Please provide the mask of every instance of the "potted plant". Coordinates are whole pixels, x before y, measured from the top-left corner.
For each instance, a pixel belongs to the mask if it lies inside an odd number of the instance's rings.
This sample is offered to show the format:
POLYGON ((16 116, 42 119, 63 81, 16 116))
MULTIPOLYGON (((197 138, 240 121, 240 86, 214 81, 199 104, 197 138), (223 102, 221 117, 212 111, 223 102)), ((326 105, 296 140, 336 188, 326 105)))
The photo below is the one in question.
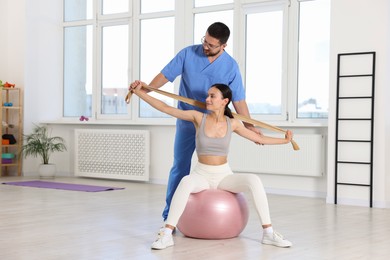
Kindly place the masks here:
POLYGON ((21 151, 24 155, 25 159, 28 156, 37 157, 41 157, 42 163, 39 168, 39 175, 42 177, 54 177, 56 170, 55 164, 50 164, 49 161, 51 154, 55 152, 62 152, 67 150, 65 143, 65 141, 62 137, 56 136, 52 137, 47 127, 35 125, 31 134, 25 135, 23 137, 25 143, 24 144, 21 149, 21 151))

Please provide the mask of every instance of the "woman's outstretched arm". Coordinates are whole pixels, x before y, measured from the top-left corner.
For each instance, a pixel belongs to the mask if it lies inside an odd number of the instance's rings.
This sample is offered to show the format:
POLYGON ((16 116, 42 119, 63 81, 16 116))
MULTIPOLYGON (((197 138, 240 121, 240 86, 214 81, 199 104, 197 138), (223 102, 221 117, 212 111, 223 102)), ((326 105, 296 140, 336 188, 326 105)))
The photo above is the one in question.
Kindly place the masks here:
POLYGON ((286 131, 285 136, 284 138, 277 138, 264 135, 259 135, 248 129, 238 120, 236 119, 232 119, 232 123, 233 131, 245 138, 254 142, 261 144, 269 145, 270 144, 286 144, 292 141, 293 133, 289 130, 286 131))
POLYGON ((197 118, 201 117, 202 113, 195 110, 182 110, 171 106, 158 99, 157 99, 152 96, 148 94, 146 90, 141 87, 144 85, 146 86, 146 83, 139 81, 135 81, 130 85, 129 90, 130 90, 140 98, 142 99, 156 109, 162 112, 172 116, 176 118, 196 123, 197 122, 197 118))

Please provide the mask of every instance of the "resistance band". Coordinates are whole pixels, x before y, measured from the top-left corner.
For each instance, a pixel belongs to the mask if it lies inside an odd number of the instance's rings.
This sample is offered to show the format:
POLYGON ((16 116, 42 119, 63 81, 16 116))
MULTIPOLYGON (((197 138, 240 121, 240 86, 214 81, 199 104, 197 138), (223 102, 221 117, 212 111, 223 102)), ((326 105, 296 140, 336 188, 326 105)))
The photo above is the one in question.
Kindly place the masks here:
MULTIPOLYGON (((144 88, 150 91, 154 91, 155 92, 163 95, 183 102, 203 109, 206 109, 206 104, 203 102, 184 97, 168 92, 148 86, 141 86, 144 88)), ((286 130, 284 130, 278 127, 259 121, 250 118, 236 113, 232 112, 234 118, 238 119, 244 122, 245 122, 270 130, 278 132, 286 133, 286 130)), ((132 93, 133 92, 129 91, 125 99, 126 103, 129 104, 130 102, 131 97, 132 93)), ((294 150, 298 150, 300 149, 297 143, 293 140, 291 140, 291 144, 292 144, 294 150)))

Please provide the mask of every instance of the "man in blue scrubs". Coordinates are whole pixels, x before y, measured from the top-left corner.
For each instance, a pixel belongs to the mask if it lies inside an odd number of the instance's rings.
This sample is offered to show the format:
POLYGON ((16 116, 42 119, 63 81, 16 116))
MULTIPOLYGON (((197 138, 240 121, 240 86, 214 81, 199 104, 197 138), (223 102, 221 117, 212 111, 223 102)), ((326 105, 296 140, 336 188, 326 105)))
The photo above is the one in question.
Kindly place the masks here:
MULTIPOLYGON (((205 35, 202 39, 202 44, 189 46, 181 50, 163 69, 151 82, 149 85, 155 88, 159 88, 169 81, 173 82, 177 76, 181 75, 181 80, 178 95, 204 102, 207 96, 208 88, 214 84, 221 83, 228 85, 231 89, 233 94, 233 104, 235 111, 239 114, 249 117, 249 113, 245 98, 245 91, 243 86, 242 79, 237 62, 227 53, 224 51, 230 34, 229 28, 224 24, 220 22, 216 22, 209 26, 205 35)), ((190 171, 192 155, 195 149, 195 130, 194 125, 190 122, 177 119, 176 132, 174 147, 174 161, 170 172, 166 196, 166 206, 162 215, 165 222, 167 218, 172 197, 179 183, 184 176, 188 175, 190 171)), ((199 109, 179 101, 178 106, 182 110, 193 109, 199 109)), ((252 125, 244 123, 246 127, 261 135, 261 132, 252 125)))

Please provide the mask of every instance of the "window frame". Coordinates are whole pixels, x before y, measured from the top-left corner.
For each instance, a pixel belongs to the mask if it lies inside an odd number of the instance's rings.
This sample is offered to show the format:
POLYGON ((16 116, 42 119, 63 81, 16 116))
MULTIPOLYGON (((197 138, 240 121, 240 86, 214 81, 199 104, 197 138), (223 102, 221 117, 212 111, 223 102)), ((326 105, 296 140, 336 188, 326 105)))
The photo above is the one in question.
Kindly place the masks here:
MULTIPOLYGON (((179 5, 176 0, 175 6, 176 10, 170 11, 166 11, 147 13, 141 13, 141 5, 139 1, 134 1, 133 6, 134 13, 133 28, 133 34, 138 36, 133 38, 138 40, 132 41, 132 59, 131 63, 129 67, 131 71, 129 73, 129 83, 140 78, 141 70, 141 53, 140 51, 141 37, 139 36, 141 32, 141 20, 152 19, 171 17, 174 17, 175 21, 175 44, 174 49, 176 54, 183 46, 178 46, 178 24, 176 21, 179 12, 178 9, 183 11, 184 5, 181 4, 179 5)), ((130 112, 129 111, 130 117, 135 124, 162 125, 175 125, 176 119, 172 117, 160 117, 162 118, 152 117, 148 118, 139 116, 140 112, 140 99, 135 95, 133 95, 129 106, 130 112)), ((180 76, 173 83, 175 93, 178 92, 180 76)), ((175 99, 173 103, 177 107, 177 102, 175 99)), ((156 75, 161 71, 156 71, 156 75)))
POLYGON ((315 0, 290 0, 290 7, 289 30, 290 34, 289 43, 289 53, 288 57, 289 61, 289 71, 288 73, 289 83, 288 108, 288 114, 289 122, 294 125, 313 126, 328 126, 328 118, 298 118, 298 74, 299 67, 298 63, 299 55, 299 8, 300 1, 301 2, 317 1, 315 0))
MULTIPOLYGON (((245 45, 246 23, 246 14, 282 5, 284 14, 283 23, 283 66, 281 115, 251 115, 254 119, 266 121, 282 126, 327 126, 328 118, 297 118, 298 86, 298 76, 299 4, 301 2, 317 0, 235 0, 234 3, 209 6, 195 7, 193 1, 175 0, 175 10, 150 13, 140 13, 141 4, 139 0, 134 1, 129 0, 129 12, 105 15, 100 14, 102 0, 93 0, 93 9, 94 17, 91 19, 63 22, 63 28, 67 27, 85 25, 92 25, 94 37, 93 44, 93 67, 92 72, 93 78, 92 101, 92 120, 98 121, 103 124, 138 124, 161 125, 173 125, 176 120, 172 118, 139 118, 139 99, 134 95, 125 115, 117 114, 101 114, 102 88, 101 83, 102 27, 107 26, 127 23, 129 27, 129 60, 128 79, 129 83, 140 77, 140 56, 139 52, 140 42, 141 20, 173 16, 175 20, 175 53, 194 42, 194 20, 195 14, 219 11, 233 10, 234 29, 235 35, 228 40, 233 42, 233 56, 238 63, 243 77, 243 82, 245 87, 246 64, 245 45)), ((174 90, 176 94, 179 86, 180 76, 174 82, 174 90)), ((176 106, 177 101, 173 101, 176 106)))
MULTIPOLYGON (((132 24, 131 20, 127 19, 119 19, 114 21, 109 20, 107 21, 98 22, 96 26, 96 37, 97 39, 95 43, 96 55, 95 53, 96 61, 93 63, 97 65, 93 67, 95 67, 96 73, 94 78, 96 83, 96 94, 93 98, 96 104, 92 107, 96 109, 94 114, 97 120, 102 119, 131 119, 131 113, 129 113, 130 105, 127 109, 127 114, 102 114, 102 101, 103 97, 102 94, 103 90, 102 79, 102 73, 103 65, 102 67, 103 55, 103 48, 102 44, 103 38, 103 28, 109 26, 128 25, 129 34, 128 58, 128 62, 129 66, 127 78, 129 79, 129 73, 131 61, 132 39, 132 24)), ((123 99, 126 97, 122 97, 123 99)))
POLYGON ((241 32, 240 39, 245 39, 243 43, 240 46, 240 57, 242 57, 241 66, 242 73, 243 77, 244 85, 247 89, 246 80, 246 72, 247 68, 246 57, 246 44, 247 15, 250 14, 263 13, 278 10, 282 11, 283 15, 283 33, 282 40, 283 38, 282 47, 282 68, 281 95, 281 113, 277 115, 251 114, 251 117, 258 120, 275 121, 288 121, 288 96, 289 92, 288 85, 288 77, 283 76, 284 72, 288 72, 288 41, 289 43, 288 35, 289 7, 289 0, 278 0, 280 1, 264 2, 260 3, 248 4, 243 6, 243 12, 241 17, 243 26, 241 32))

